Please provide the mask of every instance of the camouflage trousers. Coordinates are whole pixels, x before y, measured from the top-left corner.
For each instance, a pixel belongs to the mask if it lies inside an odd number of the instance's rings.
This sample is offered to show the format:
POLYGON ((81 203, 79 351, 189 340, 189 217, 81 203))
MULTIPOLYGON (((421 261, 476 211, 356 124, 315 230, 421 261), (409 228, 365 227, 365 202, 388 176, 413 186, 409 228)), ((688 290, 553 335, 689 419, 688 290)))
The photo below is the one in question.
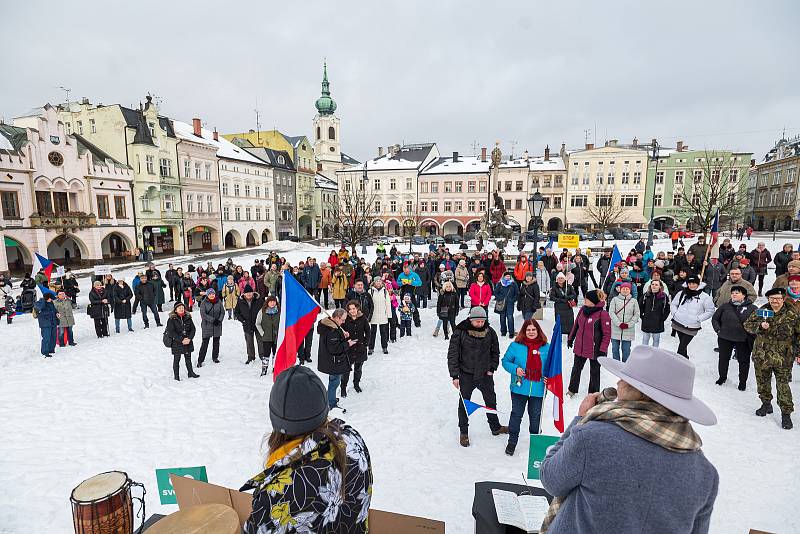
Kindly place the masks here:
POLYGON ((757 385, 758 394, 762 402, 770 403, 773 397, 772 394, 771 382, 773 373, 775 377, 777 393, 777 402, 782 413, 793 413, 793 402, 791 390, 789 384, 791 377, 791 368, 772 366, 764 363, 754 362, 754 368, 757 385))

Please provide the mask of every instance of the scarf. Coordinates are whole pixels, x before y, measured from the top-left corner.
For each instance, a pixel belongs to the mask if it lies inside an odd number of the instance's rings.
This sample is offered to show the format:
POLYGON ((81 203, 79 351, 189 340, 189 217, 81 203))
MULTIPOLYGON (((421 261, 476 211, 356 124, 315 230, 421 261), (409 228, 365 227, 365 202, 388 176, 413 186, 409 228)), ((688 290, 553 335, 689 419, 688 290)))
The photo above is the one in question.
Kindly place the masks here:
POLYGON ((520 342, 527 347, 527 357, 525 371, 525 379, 534 382, 538 382, 542 380, 542 363, 539 348, 543 345, 540 339, 538 338, 531 340, 526 337, 520 342))
MULTIPOLYGON (((577 424, 581 425, 591 421, 602 421, 615 424, 636 436, 673 452, 682 453, 694 452, 701 448, 702 442, 687 419, 676 414, 664 406, 650 400, 642 401, 627 401, 605 402, 597 405, 590 409, 577 424)), ((545 534, 560 509, 568 496, 555 496, 546 515, 539 532, 545 534)))
POLYGON ((603 308, 603 306, 599 304, 598 305, 592 306, 586 306, 584 305, 581 310, 584 315, 588 317, 596 313, 601 311, 603 308))
POLYGON ((512 282, 512 280, 510 279, 506 279, 504 276, 500 281, 502 286, 504 287, 508 287, 512 282))
POLYGON ((680 297, 679 305, 683 305, 686 301, 692 299, 696 297, 700 294, 701 290, 698 286, 698 290, 690 290, 687 286, 682 292, 681 299, 680 297))
POLYGON ((792 288, 787 287, 787 294, 794 300, 796 300, 800 299, 800 293, 795 293, 790 289, 792 288))

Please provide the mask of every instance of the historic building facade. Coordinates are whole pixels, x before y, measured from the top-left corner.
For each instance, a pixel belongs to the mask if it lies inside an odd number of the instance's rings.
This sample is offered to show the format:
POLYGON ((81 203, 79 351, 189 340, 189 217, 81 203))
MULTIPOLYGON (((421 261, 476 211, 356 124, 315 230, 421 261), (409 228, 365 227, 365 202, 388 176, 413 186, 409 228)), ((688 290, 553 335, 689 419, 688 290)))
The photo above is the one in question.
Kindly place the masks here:
POLYGON ((781 138, 756 167, 757 179, 756 183, 752 223, 755 230, 771 230, 774 224, 778 229, 800 229, 800 201, 797 193, 799 180, 798 173, 800 166, 800 136, 789 139, 781 138))
POLYGON ((91 105, 87 98, 79 103, 71 103, 59 108, 59 117, 65 125, 67 133, 76 133, 95 145, 115 159, 131 167, 134 175, 133 190, 133 206, 136 216, 136 246, 151 249, 154 254, 184 253, 185 249, 183 211, 180 178, 178 173, 177 150, 178 141, 169 118, 160 115, 157 106, 148 94, 145 105, 136 110, 117 105, 91 105))
POLYGON ((98 262, 109 258, 129 256, 136 243, 131 188, 134 176, 131 168, 115 159, 78 134, 68 134, 54 106, 46 105, 25 116, 14 119, 14 125, 0 124, 0 170, 5 178, 0 185, 0 237, 5 242, 0 251, 0 273, 12 269, 19 273, 32 265, 35 252, 64 265, 77 265, 98 262))
MULTIPOLYGON (((540 223, 540 229, 547 231, 559 231, 563 229, 566 219, 566 206, 564 201, 566 190, 567 176, 564 158, 566 154, 563 144, 561 154, 555 156, 550 153, 549 147, 545 147, 544 156, 532 157, 528 158, 528 197, 538 190, 542 194, 546 202, 540 223)), ((525 229, 533 230, 533 223, 530 213, 526 213, 525 229)))
POLYGON ((173 126, 179 141, 177 145, 177 156, 181 185, 184 226, 185 247, 187 251, 217 251, 223 247, 223 239, 220 208, 220 190, 219 171, 217 161, 217 144, 211 139, 203 138, 201 119, 194 118, 191 125, 180 121, 173 121, 173 126))
POLYGON ((336 207, 338 204, 338 183, 320 174, 316 174, 314 202, 316 238, 331 238, 335 236, 336 229, 338 222, 336 207))
POLYGON ((452 157, 439 157, 422 169, 419 175, 419 201, 420 225, 424 234, 459 234, 479 230, 481 218, 487 213, 488 206, 493 205, 492 194, 489 184, 490 162, 483 156, 463 156, 454 151, 452 157))

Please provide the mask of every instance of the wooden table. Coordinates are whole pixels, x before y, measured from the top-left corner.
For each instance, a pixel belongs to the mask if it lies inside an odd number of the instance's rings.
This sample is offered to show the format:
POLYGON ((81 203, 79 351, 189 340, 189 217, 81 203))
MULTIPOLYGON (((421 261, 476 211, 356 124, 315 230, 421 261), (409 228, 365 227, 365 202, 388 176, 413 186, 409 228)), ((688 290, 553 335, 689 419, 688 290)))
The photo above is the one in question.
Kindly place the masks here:
POLYGON ((237 514, 233 508, 220 504, 200 504, 180 510, 161 519, 146 530, 148 534, 238 534, 240 530, 239 519, 237 514))

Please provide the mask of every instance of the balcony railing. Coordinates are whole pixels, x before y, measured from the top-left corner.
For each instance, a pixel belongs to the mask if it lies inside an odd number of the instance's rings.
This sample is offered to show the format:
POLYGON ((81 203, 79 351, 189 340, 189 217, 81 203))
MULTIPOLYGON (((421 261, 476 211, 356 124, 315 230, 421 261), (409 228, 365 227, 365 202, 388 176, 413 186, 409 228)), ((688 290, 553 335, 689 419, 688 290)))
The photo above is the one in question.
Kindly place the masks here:
POLYGON ((180 177, 174 176, 160 176, 160 182, 165 185, 178 186, 182 183, 180 177))
POLYGON ((35 213, 30 216, 31 226, 41 228, 49 228, 72 227, 83 228, 97 225, 97 220, 95 214, 88 214, 81 212, 67 212, 59 214, 43 214, 35 213))

